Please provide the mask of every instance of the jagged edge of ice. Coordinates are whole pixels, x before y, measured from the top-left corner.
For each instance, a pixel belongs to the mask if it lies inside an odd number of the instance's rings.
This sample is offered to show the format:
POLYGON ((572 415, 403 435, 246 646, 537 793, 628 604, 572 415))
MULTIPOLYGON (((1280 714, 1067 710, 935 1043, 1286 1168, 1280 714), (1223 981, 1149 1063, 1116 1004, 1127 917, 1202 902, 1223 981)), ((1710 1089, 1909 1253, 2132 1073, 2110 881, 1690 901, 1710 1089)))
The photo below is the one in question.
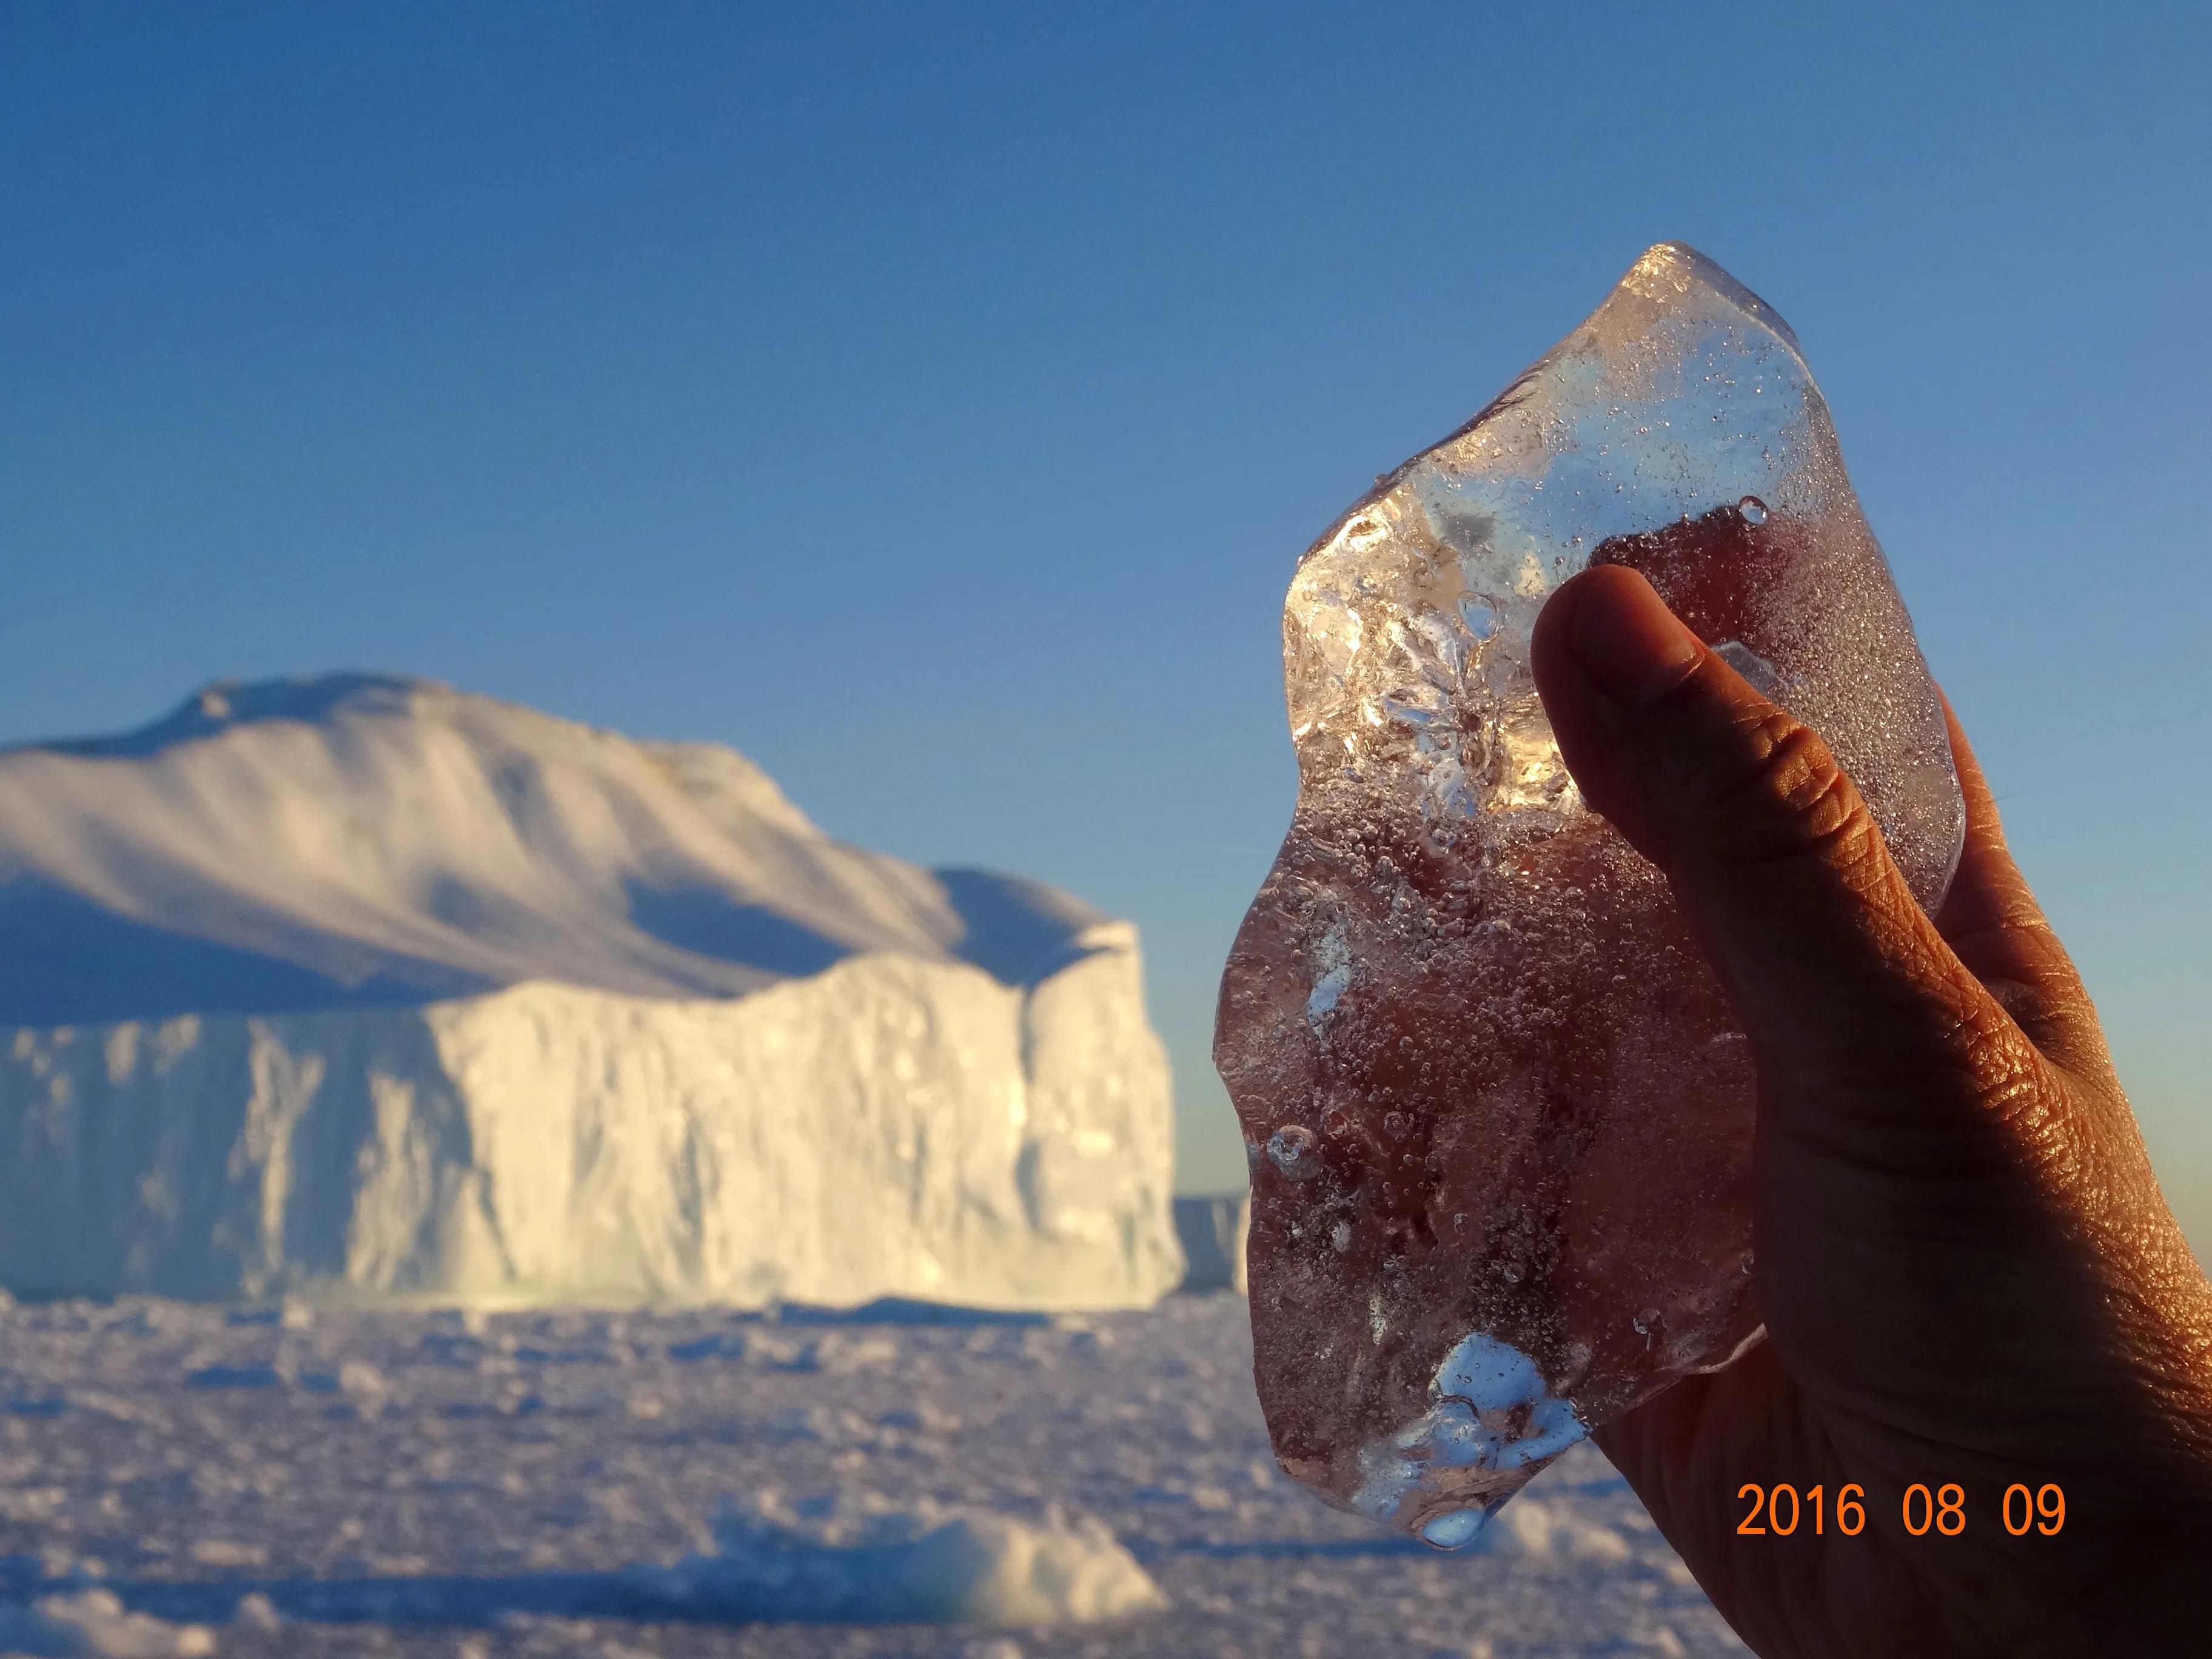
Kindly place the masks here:
MULTIPOLYGON (((1597 308, 1601 311, 1622 286, 1641 280, 1645 284, 1662 277, 1677 280, 1684 289, 1702 284, 1735 308, 1750 323, 1773 334, 1794 359, 1817 399, 1821 396, 1796 334, 1775 308, 1716 262, 1686 242, 1663 241, 1647 247, 1597 308)), ((1598 314, 1595 313, 1519 374, 1503 391, 1454 429, 1375 479, 1373 485, 1349 507, 1299 557, 1300 565, 1328 548, 1362 512, 1385 497, 1419 466, 1523 399, 1534 381, 1574 343, 1577 335, 1598 314)))
MULTIPOLYGON (((1431 1386, 1431 1408, 1394 1433, 1369 1443, 1360 1452, 1361 1485, 1352 1497, 1353 1507, 1375 1520, 1393 1524, 1406 1500, 1424 1488, 1425 1471, 1434 1468, 1481 1468, 1502 1473, 1549 1460, 1590 1432, 1567 1399, 1551 1395, 1534 1361, 1511 1344, 1476 1331, 1463 1338, 1442 1360, 1431 1386), (1526 1430, 1517 1435, 1484 1422, 1482 1413, 1526 1411, 1526 1430)), ((1479 1504, 1427 1518, 1416 1530, 1423 1540, 1443 1550, 1464 1547, 1480 1533, 1491 1511, 1479 1504)))

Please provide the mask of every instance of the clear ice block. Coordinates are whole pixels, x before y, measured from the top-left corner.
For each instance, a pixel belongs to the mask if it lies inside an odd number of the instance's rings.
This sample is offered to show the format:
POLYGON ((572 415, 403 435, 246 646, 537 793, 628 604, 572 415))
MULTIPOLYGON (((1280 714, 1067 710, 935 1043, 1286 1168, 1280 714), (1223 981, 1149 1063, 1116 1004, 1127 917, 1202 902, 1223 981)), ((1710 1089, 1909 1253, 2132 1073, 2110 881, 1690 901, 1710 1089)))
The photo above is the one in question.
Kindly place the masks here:
POLYGON ((1959 858, 1965 817, 1937 697, 1794 335, 1771 309, 1692 249, 1669 243, 1649 250, 1590 318, 1460 431, 1383 479, 1304 556, 1285 606, 1285 688, 1301 787, 1289 835, 1237 937, 1221 988, 1214 1056, 1240 1115, 1253 1169, 1249 1265, 1258 1388, 1282 1467, 1329 1500, 1449 1547, 1470 1541, 1486 1516, 1566 1446, 1688 1374, 1722 1366, 1761 1334, 1751 1249, 1752 1065, 1741 1034, 1662 877, 1584 805, 1563 764, 1529 672, 1530 630, 1548 594, 1592 562, 1632 564, 1735 667, 1822 733, 1865 796, 1920 902, 1933 910, 1959 858))

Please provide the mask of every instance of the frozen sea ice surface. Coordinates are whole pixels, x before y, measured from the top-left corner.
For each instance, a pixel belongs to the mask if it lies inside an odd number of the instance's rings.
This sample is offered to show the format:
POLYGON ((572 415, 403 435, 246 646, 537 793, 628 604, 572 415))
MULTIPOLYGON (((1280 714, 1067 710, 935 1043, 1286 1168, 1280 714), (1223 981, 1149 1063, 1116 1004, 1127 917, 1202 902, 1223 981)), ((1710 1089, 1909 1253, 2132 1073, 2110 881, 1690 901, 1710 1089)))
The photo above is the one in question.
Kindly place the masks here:
POLYGON ((1668 243, 1648 251, 1594 313, 1465 428, 1380 481, 1301 560, 1285 606, 1285 688, 1301 787, 1288 836, 1237 937, 1222 985, 1214 1054, 1241 1118, 1254 1172, 1249 1262, 1258 1389, 1282 1466, 1328 1499, 1448 1547, 1470 1542, 1488 1515, 1575 1440, 1688 1374, 1720 1366, 1759 1337, 1748 1200, 1754 1084, 1747 1048, 1662 877, 1583 804, 1561 760, 1528 669, 1531 629, 1548 594, 1590 563, 1631 564, 1736 669, 1821 732, 1859 786, 1923 906, 1939 903, 1960 851, 1965 817, 1938 701, 1881 553, 1850 486, 1826 408, 1787 325, 1696 251, 1668 243))

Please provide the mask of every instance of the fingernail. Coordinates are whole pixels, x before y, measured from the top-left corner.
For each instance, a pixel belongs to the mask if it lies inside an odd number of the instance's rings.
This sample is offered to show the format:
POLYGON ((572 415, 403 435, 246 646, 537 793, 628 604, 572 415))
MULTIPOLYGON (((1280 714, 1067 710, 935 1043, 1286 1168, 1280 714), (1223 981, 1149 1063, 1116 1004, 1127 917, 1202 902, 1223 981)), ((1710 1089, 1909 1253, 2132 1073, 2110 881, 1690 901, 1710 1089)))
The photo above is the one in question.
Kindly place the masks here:
POLYGON ((1704 653, 1700 641, 1671 612, 1641 574, 1624 570, 1620 575, 1585 580, 1584 590, 1577 594, 1567 638, 1574 656, 1597 688, 1619 702, 1635 706, 1647 704, 1682 682, 1704 653))

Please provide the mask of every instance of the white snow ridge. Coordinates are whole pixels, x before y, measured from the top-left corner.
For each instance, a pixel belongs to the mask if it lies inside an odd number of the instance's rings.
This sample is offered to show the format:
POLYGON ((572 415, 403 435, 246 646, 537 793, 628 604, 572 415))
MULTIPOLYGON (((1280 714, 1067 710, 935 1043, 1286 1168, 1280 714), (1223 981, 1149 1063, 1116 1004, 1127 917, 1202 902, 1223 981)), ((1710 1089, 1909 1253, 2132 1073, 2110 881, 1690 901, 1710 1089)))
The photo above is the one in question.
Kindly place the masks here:
POLYGON ((204 1626, 173 1624, 147 1614, 126 1610, 113 1592, 95 1588, 76 1594, 46 1596, 30 1608, 0 1604, 0 1652, 70 1659, 194 1659, 217 1652, 213 1634, 204 1626))
POLYGON ((830 840, 742 756, 712 745, 641 743, 423 681, 343 676, 210 689, 155 726, 121 738, 0 750, 0 1285, 33 1295, 328 1296, 364 1300, 860 1302, 889 1296, 1036 1309, 1146 1305, 1175 1286, 1183 1267, 1170 1215, 1170 1103, 1164 1053, 1143 1015, 1135 931, 1050 888, 975 871, 927 871, 830 840))
POLYGON ((899 1509, 836 1493, 793 1504, 772 1492, 725 1506, 712 1524, 715 1547, 669 1568, 633 1567, 630 1583, 639 1595, 699 1616, 866 1624, 939 1623, 1026 1626, 1109 1620, 1161 1610, 1167 1604, 1155 1584, 1108 1529, 1093 1520, 1051 1513, 1036 1525, 991 1512, 899 1509))

